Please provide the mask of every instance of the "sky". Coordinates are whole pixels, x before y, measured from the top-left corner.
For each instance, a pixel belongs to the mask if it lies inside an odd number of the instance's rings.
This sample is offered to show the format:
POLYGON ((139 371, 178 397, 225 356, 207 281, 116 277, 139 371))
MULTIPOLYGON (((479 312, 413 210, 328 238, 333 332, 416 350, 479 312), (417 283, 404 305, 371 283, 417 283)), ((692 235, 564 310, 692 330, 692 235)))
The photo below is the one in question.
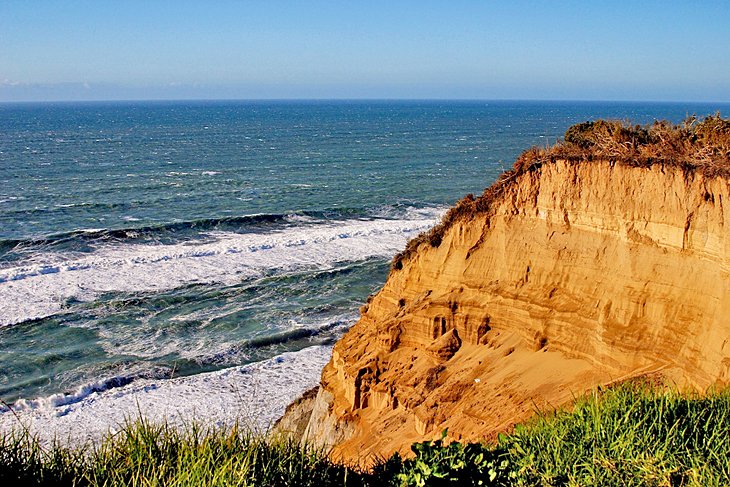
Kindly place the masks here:
POLYGON ((312 0, 188 1, 138 0, 88 1, 0 0, 0 101, 188 99, 482 99, 690 101, 730 102, 730 1, 547 1, 312 0))

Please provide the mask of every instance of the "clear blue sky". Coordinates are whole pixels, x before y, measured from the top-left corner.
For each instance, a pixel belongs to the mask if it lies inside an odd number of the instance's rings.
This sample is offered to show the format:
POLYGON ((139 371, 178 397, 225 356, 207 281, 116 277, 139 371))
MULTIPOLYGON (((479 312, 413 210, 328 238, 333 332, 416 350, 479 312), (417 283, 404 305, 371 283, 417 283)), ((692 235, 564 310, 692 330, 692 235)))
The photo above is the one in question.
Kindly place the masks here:
POLYGON ((321 0, 181 1, 146 0, 82 1, 0 0, 0 100, 255 98, 416 98, 730 101, 730 1, 491 1, 321 0))

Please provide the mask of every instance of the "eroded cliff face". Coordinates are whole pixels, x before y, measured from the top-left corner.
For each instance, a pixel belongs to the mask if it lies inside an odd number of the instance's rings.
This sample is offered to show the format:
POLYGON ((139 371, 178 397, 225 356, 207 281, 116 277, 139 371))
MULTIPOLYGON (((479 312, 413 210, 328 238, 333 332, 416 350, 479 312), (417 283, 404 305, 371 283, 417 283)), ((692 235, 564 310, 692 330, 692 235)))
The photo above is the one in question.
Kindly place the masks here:
POLYGON ((536 167, 510 180, 491 214, 477 214, 449 227, 437 248, 424 242, 402 264, 402 269, 392 270, 384 287, 362 310, 361 320, 336 344, 331 361, 323 371, 321 386, 304 434, 311 440, 334 445, 333 457, 363 463, 398 451, 407 452, 412 442, 432 438, 448 427, 449 437, 462 441, 486 439, 531 415, 538 408, 555 407, 596 386, 644 374, 658 374, 681 385, 700 388, 730 381, 730 295, 728 291, 730 244, 725 207, 730 201, 727 179, 711 178, 673 166, 632 167, 605 162, 573 163, 557 162, 536 167))

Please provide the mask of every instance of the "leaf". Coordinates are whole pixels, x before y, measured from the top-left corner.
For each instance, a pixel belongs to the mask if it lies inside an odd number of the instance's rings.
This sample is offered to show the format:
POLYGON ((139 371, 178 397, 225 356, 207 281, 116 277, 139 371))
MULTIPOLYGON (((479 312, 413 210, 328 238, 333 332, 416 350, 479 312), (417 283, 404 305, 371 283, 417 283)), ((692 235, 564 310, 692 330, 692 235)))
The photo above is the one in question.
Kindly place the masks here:
POLYGON ((489 475, 489 481, 493 483, 497 476, 497 472, 495 470, 491 469, 490 468, 489 475))

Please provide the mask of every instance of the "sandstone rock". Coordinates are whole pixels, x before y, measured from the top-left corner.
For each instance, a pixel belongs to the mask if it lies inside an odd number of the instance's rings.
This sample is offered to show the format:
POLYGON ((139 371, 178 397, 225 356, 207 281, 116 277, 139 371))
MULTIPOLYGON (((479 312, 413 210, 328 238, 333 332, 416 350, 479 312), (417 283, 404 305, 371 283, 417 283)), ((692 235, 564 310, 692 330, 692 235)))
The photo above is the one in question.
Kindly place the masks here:
POLYGON ((272 431, 275 435, 282 435, 291 437, 297 440, 301 440, 304 436, 304 433, 309 422, 314 408, 316 398, 319 391, 319 385, 306 392, 287 407, 283 417, 278 420, 273 426, 272 431))
POLYGON ((446 361, 452 358, 454 354, 458 351, 461 346, 461 340, 456 329, 450 330, 440 337, 432 344, 425 349, 437 360, 440 361, 446 361))
POLYGON ((464 441, 488 439, 530 416, 536 408, 555 408, 591 388, 647 373, 659 374, 681 386, 701 389, 730 382, 730 213, 724 210, 730 199, 729 181, 676 166, 656 165, 643 167, 597 161, 580 163, 557 161, 520 173, 508 182, 488 214, 478 213, 455 222, 434 242, 425 241, 393 268, 383 289, 364 308, 360 319, 335 346, 332 359, 325 368, 306 435, 334 447, 332 456, 361 463, 399 451, 406 454, 412 442, 437 437, 445 429, 464 441))

